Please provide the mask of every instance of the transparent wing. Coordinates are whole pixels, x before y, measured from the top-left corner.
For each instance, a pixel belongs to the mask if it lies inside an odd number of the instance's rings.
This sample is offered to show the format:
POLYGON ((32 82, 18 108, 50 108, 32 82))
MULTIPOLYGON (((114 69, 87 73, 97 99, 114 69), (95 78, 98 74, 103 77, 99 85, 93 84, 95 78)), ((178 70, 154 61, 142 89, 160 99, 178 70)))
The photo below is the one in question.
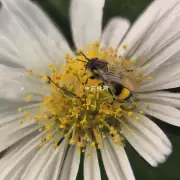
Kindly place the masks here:
POLYGON ((115 82, 120 84, 122 85, 131 91, 135 91, 137 87, 137 83, 132 79, 131 79, 127 76, 122 75, 124 74, 120 75, 117 75, 113 73, 109 72, 105 73, 103 74, 105 75, 103 75, 107 81, 111 83, 115 82))

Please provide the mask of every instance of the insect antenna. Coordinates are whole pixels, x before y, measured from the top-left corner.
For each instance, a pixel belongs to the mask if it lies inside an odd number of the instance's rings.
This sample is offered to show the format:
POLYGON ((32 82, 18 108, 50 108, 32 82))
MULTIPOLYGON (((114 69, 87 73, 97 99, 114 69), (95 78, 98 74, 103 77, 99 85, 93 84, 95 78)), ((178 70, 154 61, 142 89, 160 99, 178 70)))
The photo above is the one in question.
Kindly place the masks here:
POLYGON ((57 87, 61 89, 62 89, 59 85, 52 80, 48 75, 47 77, 49 80, 50 81, 57 87))
POLYGON ((90 61, 90 59, 82 52, 79 53, 84 56, 87 61, 90 61))
POLYGON ((80 54, 84 56, 87 61, 78 59, 76 60, 79 61, 86 63, 89 61, 90 61, 84 53, 80 52, 80 54))
POLYGON ((78 61, 80 61, 86 63, 89 61, 85 61, 78 59, 77 60, 78 61))

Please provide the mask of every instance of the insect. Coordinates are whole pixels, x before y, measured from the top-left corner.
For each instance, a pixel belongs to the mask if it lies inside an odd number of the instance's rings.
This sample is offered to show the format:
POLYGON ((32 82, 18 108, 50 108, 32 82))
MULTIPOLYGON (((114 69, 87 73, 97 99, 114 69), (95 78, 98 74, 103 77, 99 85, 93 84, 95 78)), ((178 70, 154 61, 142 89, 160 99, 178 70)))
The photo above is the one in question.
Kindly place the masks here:
POLYGON ((134 91, 135 91, 138 85, 134 79, 129 77, 122 73, 118 74, 115 74, 111 72, 104 72, 101 76, 106 84, 108 84, 109 88, 109 92, 114 96, 117 101, 124 102, 131 102, 134 95, 134 91))
POLYGON ((97 58, 90 59, 85 55, 82 53, 81 53, 86 59, 87 61, 88 62, 84 61, 82 62, 86 62, 85 68, 85 72, 87 69, 90 70, 93 75, 93 76, 89 77, 92 79, 100 79, 104 82, 99 85, 107 85, 109 86, 108 90, 113 97, 118 101, 124 102, 125 101, 131 101, 132 98, 137 85, 134 80, 127 76, 128 73, 134 71, 131 69, 127 69, 123 71, 125 72, 121 71, 119 74, 115 73, 109 71, 108 65, 109 65, 107 61, 101 60, 97 58))
POLYGON ((48 81, 47 82, 48 84, 52 83, 57 87, 62 90, 63 94, 67 96, 72 97, 79 98, 77 95, 72 92, 68 90, 64 87, 61 87, 56 83, 48 76, 47 75, 48 81))
POLYGON ((88 70, 92 73, 92 77, 91 75, 87 80, 87 82, 89 78, 92 79, 98 79, 102 78, 100 77, 98 72, 97 71, 101 70, 105 72, 109 71, 108 70, 108 63, 107 61, 96 58, 89 59, 85 54, 81 52, 80 54, 84 56, 87 61, 79 60, 77 61, 81 61, 86 63, 85 66, 85 73, 87 69, 88 70))

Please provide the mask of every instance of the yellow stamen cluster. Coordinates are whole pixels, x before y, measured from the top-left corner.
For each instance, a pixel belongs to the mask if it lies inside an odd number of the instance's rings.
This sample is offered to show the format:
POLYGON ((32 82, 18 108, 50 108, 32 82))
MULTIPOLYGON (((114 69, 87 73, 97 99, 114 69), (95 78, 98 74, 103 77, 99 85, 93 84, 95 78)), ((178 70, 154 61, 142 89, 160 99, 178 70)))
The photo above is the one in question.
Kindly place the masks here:
MULTIPOLYGON (((44 96, 40 105, 38 114, 30 115, 30 113, 24 110, 24 116, 27 118, 33 118, 43 127, 38 130, 41 132, 46 131, 46 136, 40 140, 40 144, 41 148, 47 141, 52 141, 53 147, 57 146, 59 141, 63 138, 69 138, 69 144, 76 144, 84 152, 88 144, 92 148, 96 147, 101 148, 103 139, 108 135, 110 135, 115 143, 122 143, 123 139, 121 127, 121 124, 118 119, 123 119, 124 115, 131 117, 136 120, 140 120, 138 116, 133 117, 132 108, 125 108, 124 102, 115 101, 112 95, 107 91, 86 91, 85 86, 97 86, 103 81, 98 79, 89 79, 93 72, 85 71, 85 67, 86 63, 82 61, 87 61, 85 57, 80 54, 76 57, 72 57, 69 53, 66 57, 66 65, 63 67, 59 66, 55 66, 52 64, 47 64, 50 72, 48 75, 36 75, 47 85, 51 88, 51 92, 48 95, 44 96)), ((88 45, 88 51, 79 50, 79 52, 83 52, 89 59, 96 58, 102 59, 108 61, 109 65, 108 66, 109 70, 115 73, 123 73, 134 78, 137 84, 142 80, 142 73, 136 75, 135 60, 129 61, 122 57, 118 57, 116 49, 111 48, 107 49, 98 47, 100 43, 96 42, 91 45, 88 45), (129 72, 126 72, 127 69, 133 69, 129 72)), ((33 96, 31 94, 24 98, 28 103, 33 96)), ((33 70, 28 71, 33 75, 33 70)), ((127 49, 126 44, 122 48, 127 49)), ((22 112, 21 107, 17 111, 22 112)), ((41 92, 44 90, 41 87, 41 92)))

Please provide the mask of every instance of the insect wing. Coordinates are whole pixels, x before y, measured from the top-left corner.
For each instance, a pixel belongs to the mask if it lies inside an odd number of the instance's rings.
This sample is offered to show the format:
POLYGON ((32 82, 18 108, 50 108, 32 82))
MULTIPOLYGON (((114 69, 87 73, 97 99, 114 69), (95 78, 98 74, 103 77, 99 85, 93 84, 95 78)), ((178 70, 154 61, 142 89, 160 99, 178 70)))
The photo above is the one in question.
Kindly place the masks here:
POLYGON ((107 79, 106 74, 104 70, 96 68, 98 69, 94 70, 94 71, 101 79, 107 83, 108 81, 108 77, 107 79))
POLYGON ((122 85, 131 91, 135 91, 137 87, 137 84, 132 80, 130 78, 123 75, 121 76, 122 75, 117 75, 110 72, 107 73, 106 72, 104 76, 106 76, 107 81, 111 82, 115 82, 120 84, 122 85))

